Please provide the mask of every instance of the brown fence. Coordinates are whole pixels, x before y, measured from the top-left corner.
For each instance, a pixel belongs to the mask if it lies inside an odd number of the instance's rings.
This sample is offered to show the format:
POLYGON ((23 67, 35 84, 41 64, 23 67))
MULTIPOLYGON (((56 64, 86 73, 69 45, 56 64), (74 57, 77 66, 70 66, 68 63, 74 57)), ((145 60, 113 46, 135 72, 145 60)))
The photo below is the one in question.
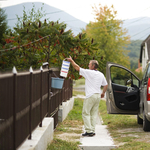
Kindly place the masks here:
POLYGON ((58 122, 58 110, 59 106, 62 102, 67 100, 72 97, 72 80, 68 79, 65 79, 62 89, 51 89, 51 77, 54 76, 52 72, 55 72, 55 75, 59 77, 59 71, 54 71, 47 69, 44 70, 13 74, 6 74, 0 75, 0 150, 14 150, 22 144, 27 138, 32 139, 32 132, 38 125, 42 128, 42 120, 46 117, 50 117, 48 116, 54 117, 54 129, 58 122))

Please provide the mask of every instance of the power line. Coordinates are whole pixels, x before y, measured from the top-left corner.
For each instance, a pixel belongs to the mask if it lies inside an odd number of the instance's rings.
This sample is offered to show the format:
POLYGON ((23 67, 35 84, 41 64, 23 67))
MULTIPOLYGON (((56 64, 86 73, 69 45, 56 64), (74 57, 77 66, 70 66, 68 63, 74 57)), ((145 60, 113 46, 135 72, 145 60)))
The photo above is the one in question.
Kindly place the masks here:
POLYGON ((72 28, 77 31, 77 32, 81 29, 68 25, 71 29, 72 28), (75 28, 76 28, 77 29, 75 29, 75 28))
MULTIPOLYGON (((101 27, 96 27, 91 29, 95 29, 107 27, 117 24, 118 22, 114 23, 113 23, 109 25, 101 27)), ((61 10, 60 11, 56 11, 48 13, 45 13, 45 15, 53 14, 58 13, 65 12, 61 10)), ((134 21, 126 25, 125 26, 125 27, 131 24, 139 21, 146 18, 146 17, 142 18, 141 18, 134 21)), ((140 32, 135 34, 136 35, 130 36, 133 37, 148 29, 150 28, 148 28, 140 32)), ((73 20, 63 21, 65 22, 71 22, 79 20, 77 19, 73 20)), ((77 31, 78 30, 80 30, 76 27, 69 26, 72 28, 77 31), (74 29, 75 28, 77 29, 74 29)), ((15 20, 18 18, 11 18, 13 19, 8 19, 8 21, 15 20)), ((124 21, 128 20, 127 18, 126 20, 119 21, 120 24, 122 21, 124 21)), ((148 8, 147 8, 144 10, 142 11, 144 11, 150 8, 149 6, 148 8)), ((86 27, 89 28, 91 27, 86 27)))
MULTIPOLYGON (((53 14, 58 13, 65 12, 61 10, 60 11, 56 11, 48 13, 45 13, 45 15, 53 14)), ((129 24, 129 25, 135 22, 139 22, 138 21, 143 19, 146 18, 146 17, 142 18, 141 18, 137 20, 130 23, 129 24)), ((64 21, 65 22, 70 22, 78 20, 79 19, 74 19, 76 20, 72 20, 64 21)), ((12 20, 16 20, 18 18, 10 18, 12 19, 7 19, 8 21, 12 20)), ((149 7, 145 9, 144 11, 147 9, 149 9, 150 7, 149 7)), ((120 22, 128 20, 127 18, 126 20, 123 20, 120 22)), ((109 26, 110 26, 110 25, 109 24, 109 26)))
POLYGON ((150 29, 150 27, 149 27, 145 29, 136 34, 131 37, 133 37, 141 33, 142 32, 147 30, 150 29))
MULTIPOLYGON (((147 8, 143 10, 136 14, 139 14, 140 12, 140 14, 148 9, 150 9, 150 7, 147 7, 147 8)), ((128 19, 130 18, 126 19, 123 21, 128 20, 130 20, 128 19)))
MULTIPOLYGON (((56 11, 48 13, 45 13, 45 15, 53 14, 58 13, 65 12, 61 10, 60 11, 56 11)), ((134 21, 126 25, 125 26, 125 27, 131 24, 139 21, 146 18, 146 17, 142 18, 141 18, 134 21)), ((117 23, 113 23, 109 25, 102 27, 97 27, 91 29, 95 29, 107 27, 117 24, 118 22, 117 23)), ((76 21, 79 19, 74 19, 76 20, 72 20, 64 21, 65 22, 69 22, 76 21)), ((8 19, 8 21, 15 20, 18 18, 11 18, 13 19, 8 19)), ((138 33, 136 34, 131 37, 138 35, 137 34, 140 34, 138 33)), ((147 9, 149 9, 150 7, 149 7, 145 9, 144 11, 147 9)), ((121 23, 123 21, 118 21, 121 23)), ((69 27, 74 28, 76 27, 71 27, 71 26, 69 27)), ((76 31, 78 30, 80 29, 76 29, 76 31)), ((89 28, 91 27, 86 27, 89 28)), ((122 20, 124 21, 126 20, 122 20)), ((147 29, 146 28, 146 30, 147 30, 147 29)), ((144 31, 145 31, 145 30, 144 29, 144 31)))
POLYGON ((145 35, 141 37, 133 42, 131 43, 134 43, 139 40, 142 40, 140 39, 144 37, 148 34, 145 34, 145 35))
MULTIPOLYGON (((57 13, 64 12, 62 11, 54 11, 56 12, 46 13, 45 14, 45 15, 57 13)), ((15 18, 11 19, 7 19, 8 21, 11 20, 17 20, 19 18, 15 18)), ((27 17, 29 17, 28 15, 27 17)))
MULTIPOLYGON (((131 24, 139 21, 148 17, 143 17, 141 18, 129 23, 130 24, 125 25, 127 24, 123 25, 125 27, 131 24)), ((125 21, 126 21, 126 20, 125 19, 125 21)))

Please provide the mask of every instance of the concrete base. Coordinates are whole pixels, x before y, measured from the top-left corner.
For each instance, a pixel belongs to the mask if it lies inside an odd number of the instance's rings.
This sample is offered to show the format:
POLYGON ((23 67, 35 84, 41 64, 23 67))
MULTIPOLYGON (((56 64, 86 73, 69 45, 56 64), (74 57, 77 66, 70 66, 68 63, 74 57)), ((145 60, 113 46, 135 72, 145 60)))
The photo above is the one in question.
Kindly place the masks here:
POLYGON ((62 105, 60 105, 58 113, 58 120, 59 122, 63 122, 67 116, 70 111, 71 110, 72 110, 74 103, 74 97, 71 97, 73 98, 69 98, 71 99, 67 101, 62 103, 62 105))
MULTIPOLYGON (((47 117, 45 118, 44 118, 42 123, 42 127, 37 127, 33 133, 32 134, 32 139, 30 140, 27 139, 18 149, 19 150, 45 150, 47 149, 47 145, 53 140, 54 124, 54 119, 52 118, 47 117)), ((67 116, 70 111, 71 110, 72 110, 74 103, 74 97, 71 97, 73 98, 69 98, 71 99, 67 101, 62 103, 58 112, 58 120, 59 122, 63 122, 67 116)))
POLYGON ((49 143, 53 140, 54 124, 54 119, 52 118, 47 117, 45 118, 44 119, 42 123, 42 127, 37 127, 35 131, 32 134, 32 139, 30 140, 27 139, 18 149, 19 150, 46 150, 47 148, 48 143, 49 143))

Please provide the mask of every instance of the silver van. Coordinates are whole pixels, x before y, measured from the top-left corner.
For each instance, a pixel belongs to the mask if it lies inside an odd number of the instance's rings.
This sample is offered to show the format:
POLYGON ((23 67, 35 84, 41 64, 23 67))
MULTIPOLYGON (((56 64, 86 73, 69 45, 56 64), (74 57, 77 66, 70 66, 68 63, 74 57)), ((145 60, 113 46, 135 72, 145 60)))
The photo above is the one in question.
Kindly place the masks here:
POLYGON ((106 94, 106 100, 107 110, 108 114, 122 114, 137 115, 137 123, 139 124, 143 124, 143 130, 146 131, 150 131, 150 63, 147 64, 142 80, 141 80, 133 73, 128 69, 121 65, 109 62, 107 62, 106 71, 106 77, 108 84, 108 88, 106 94))

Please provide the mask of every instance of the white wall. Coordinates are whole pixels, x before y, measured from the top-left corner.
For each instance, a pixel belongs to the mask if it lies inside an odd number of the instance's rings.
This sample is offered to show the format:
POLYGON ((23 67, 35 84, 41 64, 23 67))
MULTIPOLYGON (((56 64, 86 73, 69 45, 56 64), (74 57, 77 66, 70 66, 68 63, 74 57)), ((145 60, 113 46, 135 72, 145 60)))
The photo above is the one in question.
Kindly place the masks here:
POLYGON ((148 54, 147 43, 145 41, 145 47, 143 47, 142 56, 142 71, 143 73, 147 64, 148 58, 148 54))

